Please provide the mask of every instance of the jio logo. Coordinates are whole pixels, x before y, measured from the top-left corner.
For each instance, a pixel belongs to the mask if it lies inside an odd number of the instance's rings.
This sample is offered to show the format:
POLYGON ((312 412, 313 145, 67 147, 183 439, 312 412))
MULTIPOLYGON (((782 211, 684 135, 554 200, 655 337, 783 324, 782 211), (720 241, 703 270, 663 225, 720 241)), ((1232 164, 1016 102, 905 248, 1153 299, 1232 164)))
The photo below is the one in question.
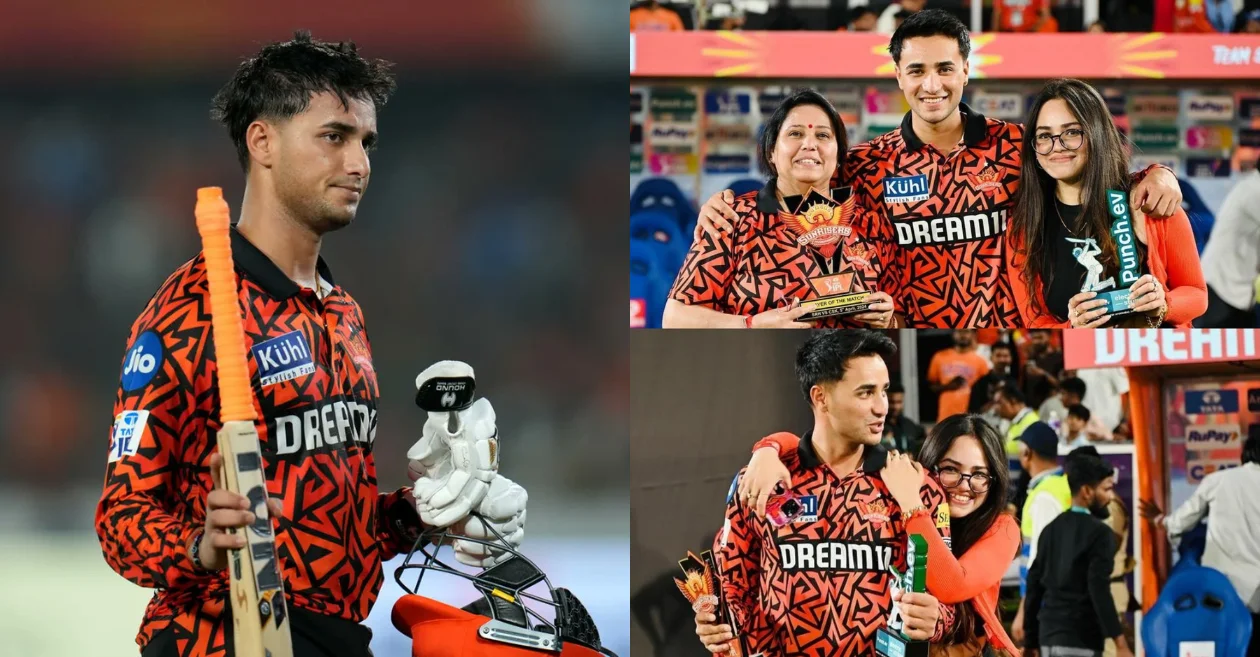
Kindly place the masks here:
POLYGON ((163 355, 161 339, 154 331, 146 331, 137 338, 125 356, 122 377, 122 386, 124 391, 129 392, 134 391, 147 385, 153 378, 163 355))

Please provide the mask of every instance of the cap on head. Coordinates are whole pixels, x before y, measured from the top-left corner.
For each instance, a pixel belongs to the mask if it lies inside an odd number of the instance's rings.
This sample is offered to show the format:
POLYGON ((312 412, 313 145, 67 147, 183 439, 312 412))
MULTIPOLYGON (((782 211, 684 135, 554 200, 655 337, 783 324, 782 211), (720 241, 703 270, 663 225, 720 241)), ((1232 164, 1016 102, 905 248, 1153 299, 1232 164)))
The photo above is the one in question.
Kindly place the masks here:
POLYGON ((1046 423, 1038 421, 1028 426, 1018 440, 1027 444, 1032 451, 1044 458, 1051 459, 1057 458, 1058 452, 1058 437, 1054 430, 1046 423))

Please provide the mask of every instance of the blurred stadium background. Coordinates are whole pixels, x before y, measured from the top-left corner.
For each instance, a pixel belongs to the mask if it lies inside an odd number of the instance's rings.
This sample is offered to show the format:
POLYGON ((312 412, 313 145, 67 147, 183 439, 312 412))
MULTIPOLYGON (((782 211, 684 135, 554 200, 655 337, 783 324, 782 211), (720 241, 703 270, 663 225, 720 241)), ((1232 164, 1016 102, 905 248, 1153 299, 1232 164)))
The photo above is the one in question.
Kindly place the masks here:
MULTIPOLYGON (((1245 176, 1254 196, 1260 195, 1255 171, 1260 146, 1260 0, 702 0, 670 3, 636 2, 631 5, 630 150, 632 327, 658 328, 665 298, 690 244, 698 205, 720 189, 755 190, 765 180, 757 170, 755 142, 762 122, 792 88, 815 87, 830 99, 844 119, 852 146, 897 127, 908 108, 896 82, 887 48, 889 33, 902 15, 926 7, 950 10, 972 28, 971 77, 962 100, 984 115, 1019 122, 1046 78, 1077 77, 1091 81, 1104 96, 1119 128, 1131 138, 1133 169, 1161 162, 1177 173, 1201 254, 1210 241, 1224 199, 1245 176), (1025 17, 1017 33, 1011 23, 1015 15, 1025 17)), ((1238 262, 1238 267, 1255 269, 1258 263, 1238 262)))
MULTIPOLYGON (((138 655, 134 639, 149 592, 122 579, 104 564, 93 528, 121 359, 130 324, 163 279, 199 249, 192 214, 197 186, 220 185, 238 210, 244 183, 225 131, 209 119, 209 100, 245 56, 304 27, 321 40, 355 39, 363 54, 397 62, 398 93, 380 115, 381 146, 373 157, 373 185, 353 226, 327 239, 324 252, 340 282, 358 298, 369 320, 382 393, 376 451, 382 491, 406 484, 404 452, 419 435, 424 415, 412 405, 414 374, 434 360, 457 357, 475 365, 484 395, 494 402, 502 432, 503 472, 529 489, 531 501, 525 553, 586 602, 611 650, 628 655, 628 368, 622 319, 611 311, 625 280, 620 260, 598 257, 619 248, 620 234, 600 218, 610 196, 621 192, 620 76, 626 52, 621 7, 577 0, 518 2, 479 0, 431 5, 389 0, 348 8, 331 2, 250 3, 237 0, 170 10, 165 2, 139 0, 125 3, 0 3, 0 120, 7 128, 6 147, 0 153, 1 287, 12 308, 0 334, 0 653, 28 657, 138 655)), ((410 655, 409 641, 390 626, 389 613, 398 591, 387 564, 387 586, 369 620, 377 656, 410 655)), ((461 605, 476 596, 464 581, 433 574, 420 592, 461 605)))

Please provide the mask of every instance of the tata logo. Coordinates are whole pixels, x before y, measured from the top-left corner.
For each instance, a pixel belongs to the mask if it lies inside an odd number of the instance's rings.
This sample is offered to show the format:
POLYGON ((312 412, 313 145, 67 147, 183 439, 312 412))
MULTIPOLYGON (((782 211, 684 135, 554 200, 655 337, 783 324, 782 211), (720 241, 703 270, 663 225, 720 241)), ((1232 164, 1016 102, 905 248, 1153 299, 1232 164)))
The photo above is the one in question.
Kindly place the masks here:
POLYGON ((929 194, 928 185, 928 179, 926 174, 920 174, 908 177, 884 178, 884 200, 888 203, 904 203, 924 201, 928 199, 929 194))
POLYGON ((1185 391, 1185 409, 1187 414, 1222 414, 1239 412, 1239 395, 1237 390, 1221 390, 1185 391))

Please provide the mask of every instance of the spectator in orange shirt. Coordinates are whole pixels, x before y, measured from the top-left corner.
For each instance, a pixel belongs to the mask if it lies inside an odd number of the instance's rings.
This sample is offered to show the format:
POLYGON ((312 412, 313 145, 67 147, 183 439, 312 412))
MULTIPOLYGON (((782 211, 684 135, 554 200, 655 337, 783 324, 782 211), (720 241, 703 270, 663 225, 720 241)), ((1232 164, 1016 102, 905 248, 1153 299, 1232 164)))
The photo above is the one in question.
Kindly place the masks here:
POLYGON ((663 6, 656 0, 649 0, 630 9, 630 31, 683 31, 685 27, 680 16, 673 10, 663 6))
POLYGON ((1050 12, 1050 0, 995 0, 992 9, 992 23, 995 31, 1010 32, 1041 32, 1050 22, 1054 20, 1050 12))
MULTIPOLYGON (((1090 270, 1085 265, 1102 266, 1102 276, 1114 277, 1119 268, 1120 250, 1110 232, 1112 221, 1106 202, 1107 190, 1119 190, 1127 195, 1132 186, 1127 150, 1100 94, 1090 85, 1074 78, 1048 82, 1030 108, 1023 139, 1022 185, 1017 192, 1008 237, 1006 272, 1025 327, 1050 328, 1095 328, 1113 324, 1096 292, 1080 292, 1090 270)), ((1127 289, 1134 314, 1118 317, 1118 325, 1142 327, 1187 327, 1207 309, 1207 290, 1189 218, 1179 204, 1164 200, 1151 213, 1143 213, 1136 203, 1131 203, 1132 228, 1137 239, 1136 258, 1143 274, 1127 289)))
POLYGON ((930 363, 927 378, 933 392, 939 393, 938 412, 938 422, 950 416, 967 412, 970 399, 971 386, 991 370, 989 362, 976 352, 975 330, 967 329, 960 329, 953 332, 954 347, 935 353, 930 363))
MULTIPOLYGON (((947 544, 938 531, 941 521, 921 514, 907 521, 906 532, 921 534, 928 542, 927 590, 942 603, 955 604, 955 624, 934 647, 949 655, 970 655, 993 654, 1019 655, 1018 650, 1003 628, 997 607, 1002 577, 1020 550, 1021 533, 1013 516, 1005 512, 1010 474, 1000 434, 980 416, 953 415, 933 427, 922 447, 918 464, 907 455, 893 450, 879 475, 902 510, 923 506, 920 489, 926 477, 936 478, 947 496, 951 541, 947 544)), ((754 445, 754 455, 739 485, 741 497, 751 493, 756 514, 763 515, 766 499, 779 481, 791 483, 791 475, 782 460, 798 449, 799 439, 788 433, 775 433, 754 445)))

